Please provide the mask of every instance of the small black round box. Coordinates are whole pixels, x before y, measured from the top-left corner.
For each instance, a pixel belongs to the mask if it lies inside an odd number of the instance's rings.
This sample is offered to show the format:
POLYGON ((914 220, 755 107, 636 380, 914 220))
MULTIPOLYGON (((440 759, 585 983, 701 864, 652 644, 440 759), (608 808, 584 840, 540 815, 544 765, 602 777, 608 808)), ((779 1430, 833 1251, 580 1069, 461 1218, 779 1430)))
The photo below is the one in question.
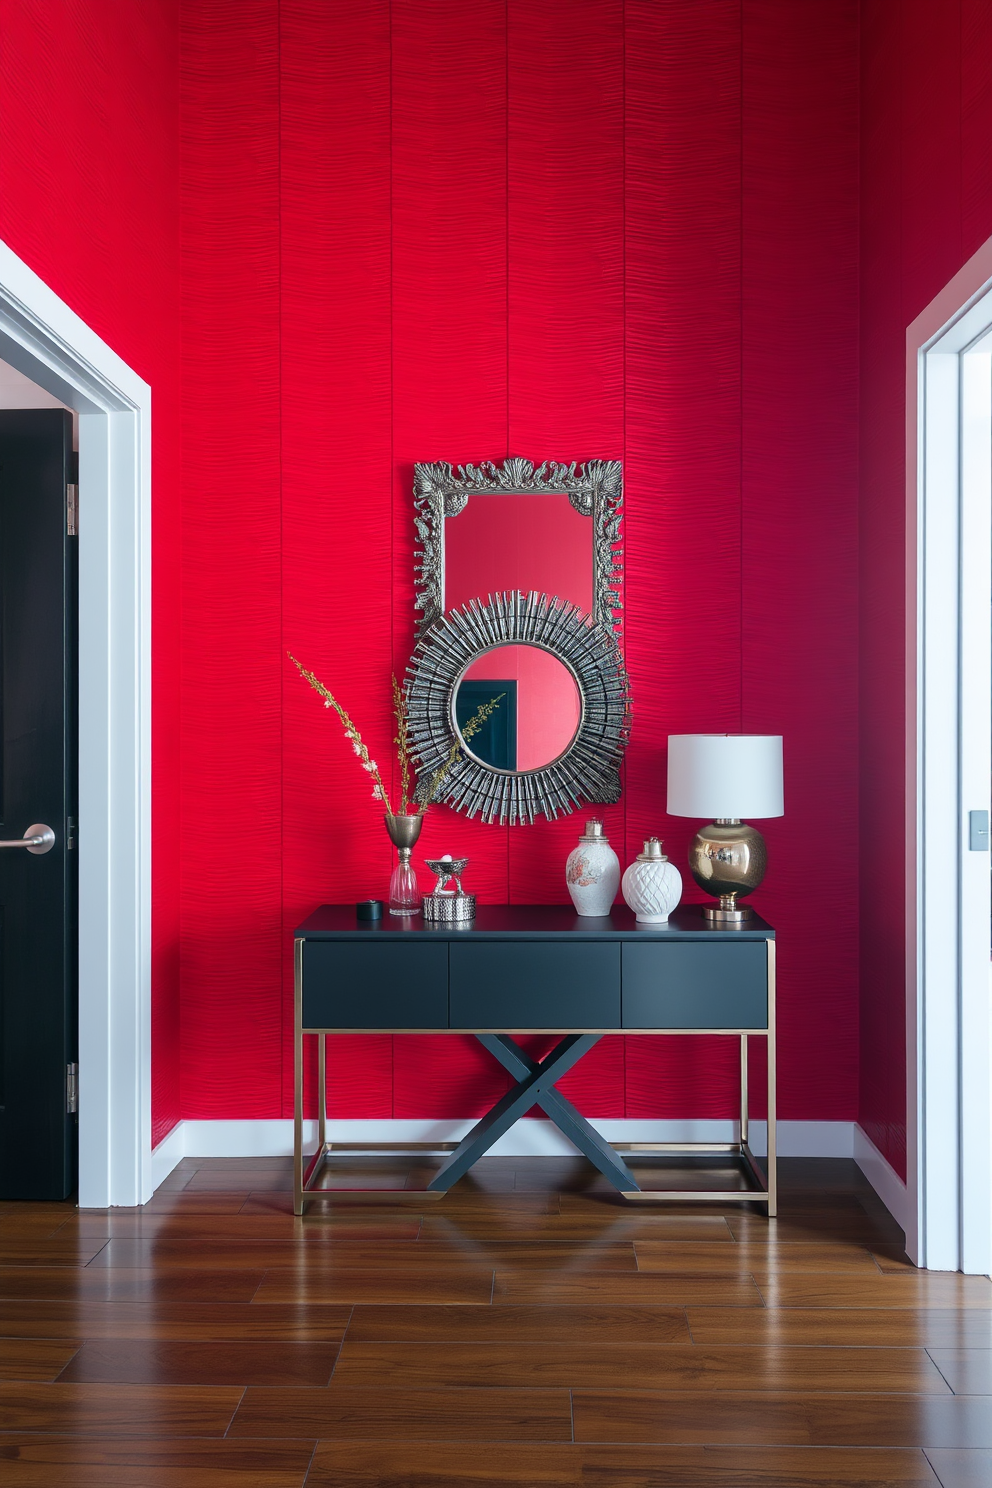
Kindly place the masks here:
POLYGON ((383 901, 372 899, 358 902, 356 906, 356 916, 359 921, 374 921, 382 918, 383 910, 383 901))

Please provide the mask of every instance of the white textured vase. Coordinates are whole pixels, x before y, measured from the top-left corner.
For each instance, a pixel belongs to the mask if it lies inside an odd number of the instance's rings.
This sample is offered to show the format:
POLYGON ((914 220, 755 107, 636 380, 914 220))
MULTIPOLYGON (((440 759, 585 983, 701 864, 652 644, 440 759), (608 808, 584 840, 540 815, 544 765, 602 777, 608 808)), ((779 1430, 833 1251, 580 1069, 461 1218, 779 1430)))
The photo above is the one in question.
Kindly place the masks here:
POLYGON ((585 832, 566 861, 566 882, 577 913, 582 916, 603 917, 609 914, 620 883, 620 863, 604 834, 602 821, 593 819, 587 822, 585 832))
POLYGON ((661 841, 655 837, 644 842, 644 850, 625 871, 622 882, 623 896, 628 906, 634 911, 637 921, 646 924, 662 924, 667 922, 670 914, 680 901, 682 893, 682 879, 678 870, 663 853, 661 841))

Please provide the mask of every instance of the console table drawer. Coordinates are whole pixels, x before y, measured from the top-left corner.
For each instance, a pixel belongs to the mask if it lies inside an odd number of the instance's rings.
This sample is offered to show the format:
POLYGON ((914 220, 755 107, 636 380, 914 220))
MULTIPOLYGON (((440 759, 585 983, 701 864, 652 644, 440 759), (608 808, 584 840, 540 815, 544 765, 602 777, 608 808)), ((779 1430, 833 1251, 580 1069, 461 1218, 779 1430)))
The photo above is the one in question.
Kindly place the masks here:
POLYGON ((767 1024, 767 952, 765 942, 735 942, 694 944, 624 943, 622 949, 623 986, 622 999, 622 1025, 627 1028, 765 1028, 767 1024))
POLYGON ((305 941, 303 949, 303 1027, 337 1029, 445 1029, 448 1024, 448 945, 413 940, 400 943, 305 941))
POLYGON ((509 944, 477 941, 471 944, 450 944, 450 1024, 451 1028, 514 1030, 537 1028, 576 1030, 618 1027, 620 1011, 620 948, 618 944, 526 941, 509 944))

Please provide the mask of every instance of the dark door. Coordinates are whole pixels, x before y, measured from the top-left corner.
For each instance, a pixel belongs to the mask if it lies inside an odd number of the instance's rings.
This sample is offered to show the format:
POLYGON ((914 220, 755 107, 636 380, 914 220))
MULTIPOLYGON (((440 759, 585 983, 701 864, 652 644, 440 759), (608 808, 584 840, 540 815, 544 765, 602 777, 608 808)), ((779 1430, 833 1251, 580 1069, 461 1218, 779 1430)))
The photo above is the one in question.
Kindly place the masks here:
POLYGON ((67 529, 67 488, 74 480, 71 415, 62 410, 0 411, 0 708, 3 742, 0 757, 0 840, 17 842, 34 825, 52 828, 54 844, 42 854, 4 845, 0 853, 0 1199, 61 1199, 75 1187, 76 1145, 69 1076, 76 1058, 76 898, 74 834, 76 806, 75 676, 76 542, 67 529))
POLYGON ((471 740, 470 749, 477 758, 499 769, 515 771, 517 766, 517 681, 509 679, 464 678, 459 684, 455 699, 456 721, 461 728, 473 717, 481 705, 499 696, 499 706, 481 726, 471 740))

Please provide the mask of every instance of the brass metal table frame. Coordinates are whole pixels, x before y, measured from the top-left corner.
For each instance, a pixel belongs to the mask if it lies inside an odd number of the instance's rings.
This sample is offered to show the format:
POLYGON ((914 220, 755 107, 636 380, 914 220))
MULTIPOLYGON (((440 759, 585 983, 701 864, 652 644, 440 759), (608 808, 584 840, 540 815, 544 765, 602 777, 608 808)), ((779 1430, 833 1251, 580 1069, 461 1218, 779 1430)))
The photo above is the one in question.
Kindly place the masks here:
POLYGON ((294 1214, 303 1215, 308 1200, 358 1194, 369 1200, 424 1202, 442 1199, 446 1191, 529 1106, 537 1103, 589 1159, 603 1172, 627 1202, 752 1202, 766 1205, 769 1219, 777 1215, 776 1022, 775 940, 767 940, 767 1028, 616 1028, 588 1030, 530 1029, 525 1030, 304 1028, 302 1021, 303 991, 303 938, 295 939, 294 1054, 294 1214), (521 1075, 517 1083, 459 1142, 342 1143, 327 1140, 327 1088, 326 1037, 365 1033, 474 1035, 511 1073, 521 1075), (688 1142, 607 1142, 555 1088, 553 1083, 605 1034, 737 1036, 740 1040, 740 1111, 738 1140, 724 1143, 688 1142), (623 1160, 623 1154, 652 1157, 729 1155, 740 1159, 755 1189, 640 1189, 623 1160), (437 1155, 448 1159, 426 1188, 370 1189, 364 1187, 320 1189, 317 1181, 333 1156, 375 1155, 437 1155), (748 1039, 756 1035, 767 1040, 767 1176, 749 1145, 748 1039), (318 1106, 316 1151, 303 1153, 304 1037, 318 1038, 318 1106), (559 1044, 538 1064, 514 1043, 514 1035, 563 1034, 559 1044))

